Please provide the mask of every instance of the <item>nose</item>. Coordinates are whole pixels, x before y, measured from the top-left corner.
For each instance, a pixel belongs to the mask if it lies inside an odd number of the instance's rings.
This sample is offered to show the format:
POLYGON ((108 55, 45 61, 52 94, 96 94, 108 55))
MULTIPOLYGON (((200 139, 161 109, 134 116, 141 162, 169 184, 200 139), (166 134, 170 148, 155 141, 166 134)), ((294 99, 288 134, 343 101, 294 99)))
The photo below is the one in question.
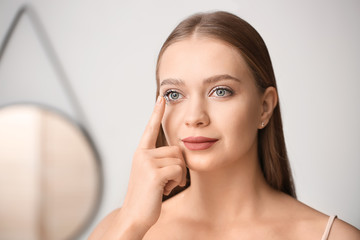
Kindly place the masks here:
POLYGON ((204 127, 209 125, 210 121, 210 119, 207 111, 207 107, 205 102, 200 100, 201 99, 193 99, 188 102, 187 110, 185 116, 185 125, 189 127, 204 127))

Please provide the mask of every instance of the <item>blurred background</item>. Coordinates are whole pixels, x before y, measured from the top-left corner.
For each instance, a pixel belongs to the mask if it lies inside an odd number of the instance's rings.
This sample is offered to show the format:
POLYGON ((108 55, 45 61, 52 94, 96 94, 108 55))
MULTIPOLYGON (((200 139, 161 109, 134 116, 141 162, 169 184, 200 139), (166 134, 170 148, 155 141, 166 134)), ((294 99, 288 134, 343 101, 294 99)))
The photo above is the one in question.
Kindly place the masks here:
MULTIPOLYGON (((15 219, 15 210, 21 213, 27 209, 29 221, 36 219, 42 223, 28 227, 34 234, 30 239, 62 239, 73 235, 77 239, 86 239, 97 223, 112 210, 121 206, 126 192, 132 157, 152 110, 155 98, 155 67, 158 51, 168 35, 182 19, 196 12, 218 10, 229 11, 245 19, 258 30, 267 44, 273 63, 277 80, 288 152, 295 180, 299 200, 329 215, 335 214, 360 229, 360 78, 360 13, 360 2, 356 0, 283 1, 207 0, 174 2, 162 0, 147 1, 81 0, 0 0, 0 39, 2 43, 18 9, 26 3, 31 6, 46 34, 46 42, 29 14, 23 14, 0 61, 0 239, 25 239, 19 235, 7 233, 17 227, 7 224, 15 219), (85 195, 75 197, 77 202, 84 206, 84 210, 71 218, 79 223, 78 229, 71 229, 51 218, 51 205, 58 206, 51 190, 60 184, 64 189, 74 188, 68 193, 73 197, 79 188, 85 195), (55 173, 49 175, 49 171, 62 168, 58 163, 47 163, 44 153, 57 156, 67 144, 72 149, 86 149, 82 158, 79 154, 65 164, 61 158, 63 170, 55 171, 59 176, 52 186, 48 184, 55 173), (47 122, 43 116, 52 116, 48 111, 55 113, 55 119, 65 119, 63 128, 55 121, 55 132, 47 131, 39 122, 47 122), (21 135, 24 122, 34 124, 26 128, 42 132, 41 138, 32 130, 26 142, 24 137, 16 138, 10 148, 11 136, 21 135), (11 106, 17 106, 25 102, 28 115, 5 115, 11 106), (41 160, 33 160, 33 166, 20 160, 42 155, 41 160), (75 143, 61 137, 71 134, 64 129, 72 129, 75 143), (69 236, 53 237, 57 229, 64 233, 67 227, 69 236), (36 141, 36 150, 24 150, 36 141), (20 153, 14 158, 8 158, 9 153, 20 153), (49 46, 45 43, 51 43, 52 49, 49 56, 49 46), (8 131, 12 127, 21 133, 8 131), (52 143, 53 136, 60 142, 52 143), (83 158, 84 165, 76 164, 83 158), (49 237, 38 237, 39 232, 49 237), (20 184, 27 192, 24 196, 20 184), (18 121, 21 125, 11 126, 18 121), (25 176, 21 181, 17 176, 25 176), (70 179, 71 171, 75 177, 70 179), (61 70, 54 65, 61 65, 61 70), (19 139, 25 140, 20 145, 19 139)), ((63 204, 62 210, 70 207, 63 204)))

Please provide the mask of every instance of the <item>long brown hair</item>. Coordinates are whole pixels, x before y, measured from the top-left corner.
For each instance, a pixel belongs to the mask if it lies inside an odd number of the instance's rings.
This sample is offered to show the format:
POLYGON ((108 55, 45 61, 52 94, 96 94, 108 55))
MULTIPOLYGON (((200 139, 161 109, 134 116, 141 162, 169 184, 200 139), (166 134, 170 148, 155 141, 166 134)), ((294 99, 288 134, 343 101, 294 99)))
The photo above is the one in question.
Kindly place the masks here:
MULTIPOLYGON (((157 92, 156 96, 159 96, 159 79, 158 72, 161 58, 167 47, 174 43, 190 37, 196 35, 209 37, 220 40, 236 48, 244 58, 254 77, 256 84, 260 91, 264 92, 270 86, 277 88, 275 77, 270 57, 266 46, 262 38, 256 30, 248 23, 234 14, 222 11, 207 13, 199 13, 191 16, 182 21, 171 33, 163 45, 159 53, 156 68, 157 92)), ((295 189, 285 144, 279 101, 266 127, 258 131, 258 152, 261 169, 266 180, 270 186, 291 196, 296 198, 295 189)), ((161 127, 157 142, 157 146, 166 146, 167 144, 162 127, 161 127)), ((181 191, 190 185, 189 172, 187 184, 184 188, 177 187, 168 197, 163 197, 166 199, 181 191)))

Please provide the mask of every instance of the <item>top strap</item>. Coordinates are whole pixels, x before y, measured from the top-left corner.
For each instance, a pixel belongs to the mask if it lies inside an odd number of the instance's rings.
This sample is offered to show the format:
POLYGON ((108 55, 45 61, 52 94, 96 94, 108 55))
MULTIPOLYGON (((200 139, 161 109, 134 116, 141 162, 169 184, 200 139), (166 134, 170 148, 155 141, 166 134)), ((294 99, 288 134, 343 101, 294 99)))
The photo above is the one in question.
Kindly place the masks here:
POLYGON ((330 216, 328 222, 324 233, 321 239, 322 240, 327 240, 332 226, 335 219, 336 218, 338 217, 335 215, 332 216, 330 216))

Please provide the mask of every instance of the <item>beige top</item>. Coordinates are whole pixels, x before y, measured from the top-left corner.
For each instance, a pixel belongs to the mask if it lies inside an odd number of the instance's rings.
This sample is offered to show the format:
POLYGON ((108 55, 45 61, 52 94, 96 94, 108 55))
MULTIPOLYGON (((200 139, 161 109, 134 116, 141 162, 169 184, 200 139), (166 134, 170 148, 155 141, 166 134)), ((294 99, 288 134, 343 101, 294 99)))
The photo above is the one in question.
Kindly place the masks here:
POLYGON ((336 218, 338 217, 335 215, 332 216, 330 216, 325 230, 323 235, 321 239, 322 240, 327 240, 332 226, 335 219, 336 218))

